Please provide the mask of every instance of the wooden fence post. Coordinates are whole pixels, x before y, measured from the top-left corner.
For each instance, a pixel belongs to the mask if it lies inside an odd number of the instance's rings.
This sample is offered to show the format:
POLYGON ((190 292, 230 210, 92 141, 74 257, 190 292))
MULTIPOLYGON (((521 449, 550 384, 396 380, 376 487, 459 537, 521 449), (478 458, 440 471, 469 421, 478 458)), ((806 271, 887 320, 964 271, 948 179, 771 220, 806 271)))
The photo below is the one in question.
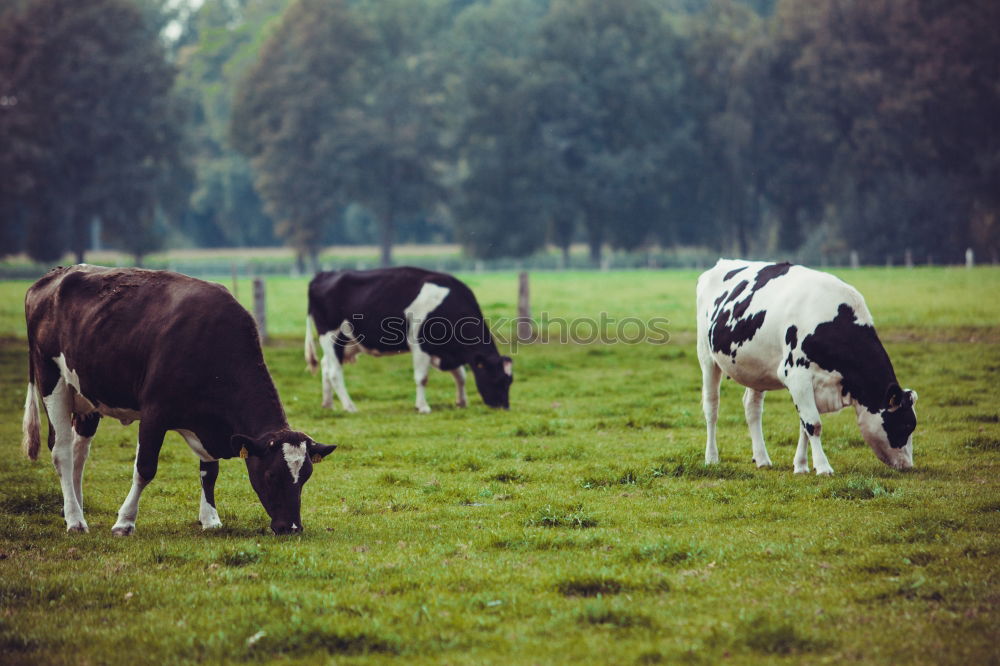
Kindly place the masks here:
POLYGON ((253 291, 254 315, 257 325, 259 334, 262 344, 267 343, 265 288, 265 282, 263 278, 259 277, 255 277, 253 281, 253 291))
POLYGON ((527 271, 521 271, 519 275, 518 306, 518 316, 516 334, 518 342, 528 342, 532 340, 534 335, 531 317, 529 286, 529 280, 527 271))
POLYGON ((974 267, 974 253, 971 247, 967 249, 965 255, 966 267, 970 269, 974 267))

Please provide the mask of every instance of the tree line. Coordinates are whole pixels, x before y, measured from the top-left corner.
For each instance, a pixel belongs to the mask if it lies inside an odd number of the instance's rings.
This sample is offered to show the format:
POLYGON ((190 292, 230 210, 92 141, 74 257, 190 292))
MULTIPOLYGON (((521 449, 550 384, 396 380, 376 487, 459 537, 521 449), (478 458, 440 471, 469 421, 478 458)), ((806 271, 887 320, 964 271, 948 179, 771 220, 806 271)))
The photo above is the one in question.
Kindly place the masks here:
POLYGON ((546 247, 585 242, 596 264, 604 248, 702 246, 741 255, 842 256, 853 248, 865 262, 901 261, 903 254, 956 261, 967 246, 996 260, 1000 245, 1000 2, 985 0, 207 0, 193 13, 166 0, 13 0, 0 16, 0 251, 51 262, 71 250, 81 259, 95 233, 140 257, 165 243, 205 246, 290 245, 305 267, 315 267, 319 249, 330 243, 378 242, 386 265, 396 241, 459 241, 473 258, 525 257, 546 247))

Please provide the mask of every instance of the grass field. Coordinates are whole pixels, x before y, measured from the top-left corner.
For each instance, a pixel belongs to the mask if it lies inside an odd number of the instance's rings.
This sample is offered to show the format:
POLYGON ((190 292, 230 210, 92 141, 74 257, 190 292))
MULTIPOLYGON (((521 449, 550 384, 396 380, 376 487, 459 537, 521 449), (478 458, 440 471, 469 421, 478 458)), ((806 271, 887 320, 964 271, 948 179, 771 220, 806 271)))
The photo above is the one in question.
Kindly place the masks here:
MULTIPOLYGON (((511 412, 489 411, 471 390, 469 409, 452 408, 453 384, 448 374, 434 373, 427 393, 434 413, 415 415, 410 357, 363 358, 345 370, 358 415, 320 409, 319 379, 302 370, 305 281, 279 277, 268 281, 269 364, 293 426, 340 447, 316 470, 303 495, 304 535, 274 538, 240 461, 224 461, 216 492, 224 528, 203 533, 198 525, 198 464, 178 435, 168 435, 157 478, 144 494, 134 537, 115 539, 109 532, 130 482, 137 428, 101 423, 83 484, 90 534, 65 534, 59 487, 47 453, 30 464, 18 450, 26 373, 22 301, 27 282, 0 282, 0 663, 72 664, 279 661, 290 663, 869 663, 1000 664, 1000 420, 995 383, 1000 364, 1000 269, 843 270, 865 296, 903 384, 919 391, 914 471, 903 473, 881 466, 861 439, 850 412, 824 418, 824 446, 837 475, 827 478, 791 474, 798 421, 787 394, 769 394, 763 427, 775 469, 754 468, 738 388, 725 382, 720 419, 721 466, 706 468, 693 329, 694 272, 540 273, 532 275, 532 305, 550 318, 605 320, 610 334, 625 317, 668 319, 667 344, 535 344, 516 348, 511 412)), ((493 320, 515 315, 515 273, 463 275, 493 320)), ((246 282, 237 288, 242 301, 251 295, 246 282)))

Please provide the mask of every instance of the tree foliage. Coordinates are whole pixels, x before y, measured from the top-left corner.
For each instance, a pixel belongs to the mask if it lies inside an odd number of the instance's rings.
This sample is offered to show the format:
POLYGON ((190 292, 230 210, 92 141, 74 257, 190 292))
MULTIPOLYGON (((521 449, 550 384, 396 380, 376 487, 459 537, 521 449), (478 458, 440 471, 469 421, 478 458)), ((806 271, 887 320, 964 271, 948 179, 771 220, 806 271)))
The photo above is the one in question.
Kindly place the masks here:
POLYGON ((26 250, 37 260, 52 261, 70 248, 81 261, 88 245, 91 220, 101 218, 107 231, 122 238, 137 257, 157 247, 162 237, 155 230, 157 213, 166 201, 179 199, 185 184, 181 137, 182 109, 170 93, 175 73, 143 12, 134 4, 120 0, 82 0, 70 4, 59 0, 29 0, 5 15, 0 23, 0 135, 6 148, 0 152, 0 209, 13 210, 28 220, 26 250))

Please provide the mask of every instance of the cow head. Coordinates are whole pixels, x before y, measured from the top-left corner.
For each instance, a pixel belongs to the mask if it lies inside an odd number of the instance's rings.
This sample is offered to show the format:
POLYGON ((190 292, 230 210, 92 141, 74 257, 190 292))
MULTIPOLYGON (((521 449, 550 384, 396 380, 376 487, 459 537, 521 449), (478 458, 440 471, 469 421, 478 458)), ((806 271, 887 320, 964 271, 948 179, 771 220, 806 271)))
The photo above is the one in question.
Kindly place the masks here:
POLYGON ((281 430, 254 437, 238 434, 232 436, 232 444, 241 450, 241 457, 245 456, 250 481, 261 502, 271 519, 271 529, 276 534, 298 533, 303 529, 300 512, 302 488, 311 475, 313 466, 334 450, 336 446, 319 444, 303 433, 289 430, 281 430))
POLYGON ((485 403, 491 407, 509 409, 509 390, 513 381, 512 364, 512 358, 505 356, 498 356, 488 357, 477 354, 470 363, 475 379, 477 388, 485 403))
POLYGON ((913 467, 912 444, 912 434, 916 427, 916 417, 914 407, 917 397, 916 392, 909 389, 903 389, 892 383, 881 406, 874 412, 863 406, 857 404, 858 423, 863 437, 882 462, 897 469, 908 469, 913 467))

